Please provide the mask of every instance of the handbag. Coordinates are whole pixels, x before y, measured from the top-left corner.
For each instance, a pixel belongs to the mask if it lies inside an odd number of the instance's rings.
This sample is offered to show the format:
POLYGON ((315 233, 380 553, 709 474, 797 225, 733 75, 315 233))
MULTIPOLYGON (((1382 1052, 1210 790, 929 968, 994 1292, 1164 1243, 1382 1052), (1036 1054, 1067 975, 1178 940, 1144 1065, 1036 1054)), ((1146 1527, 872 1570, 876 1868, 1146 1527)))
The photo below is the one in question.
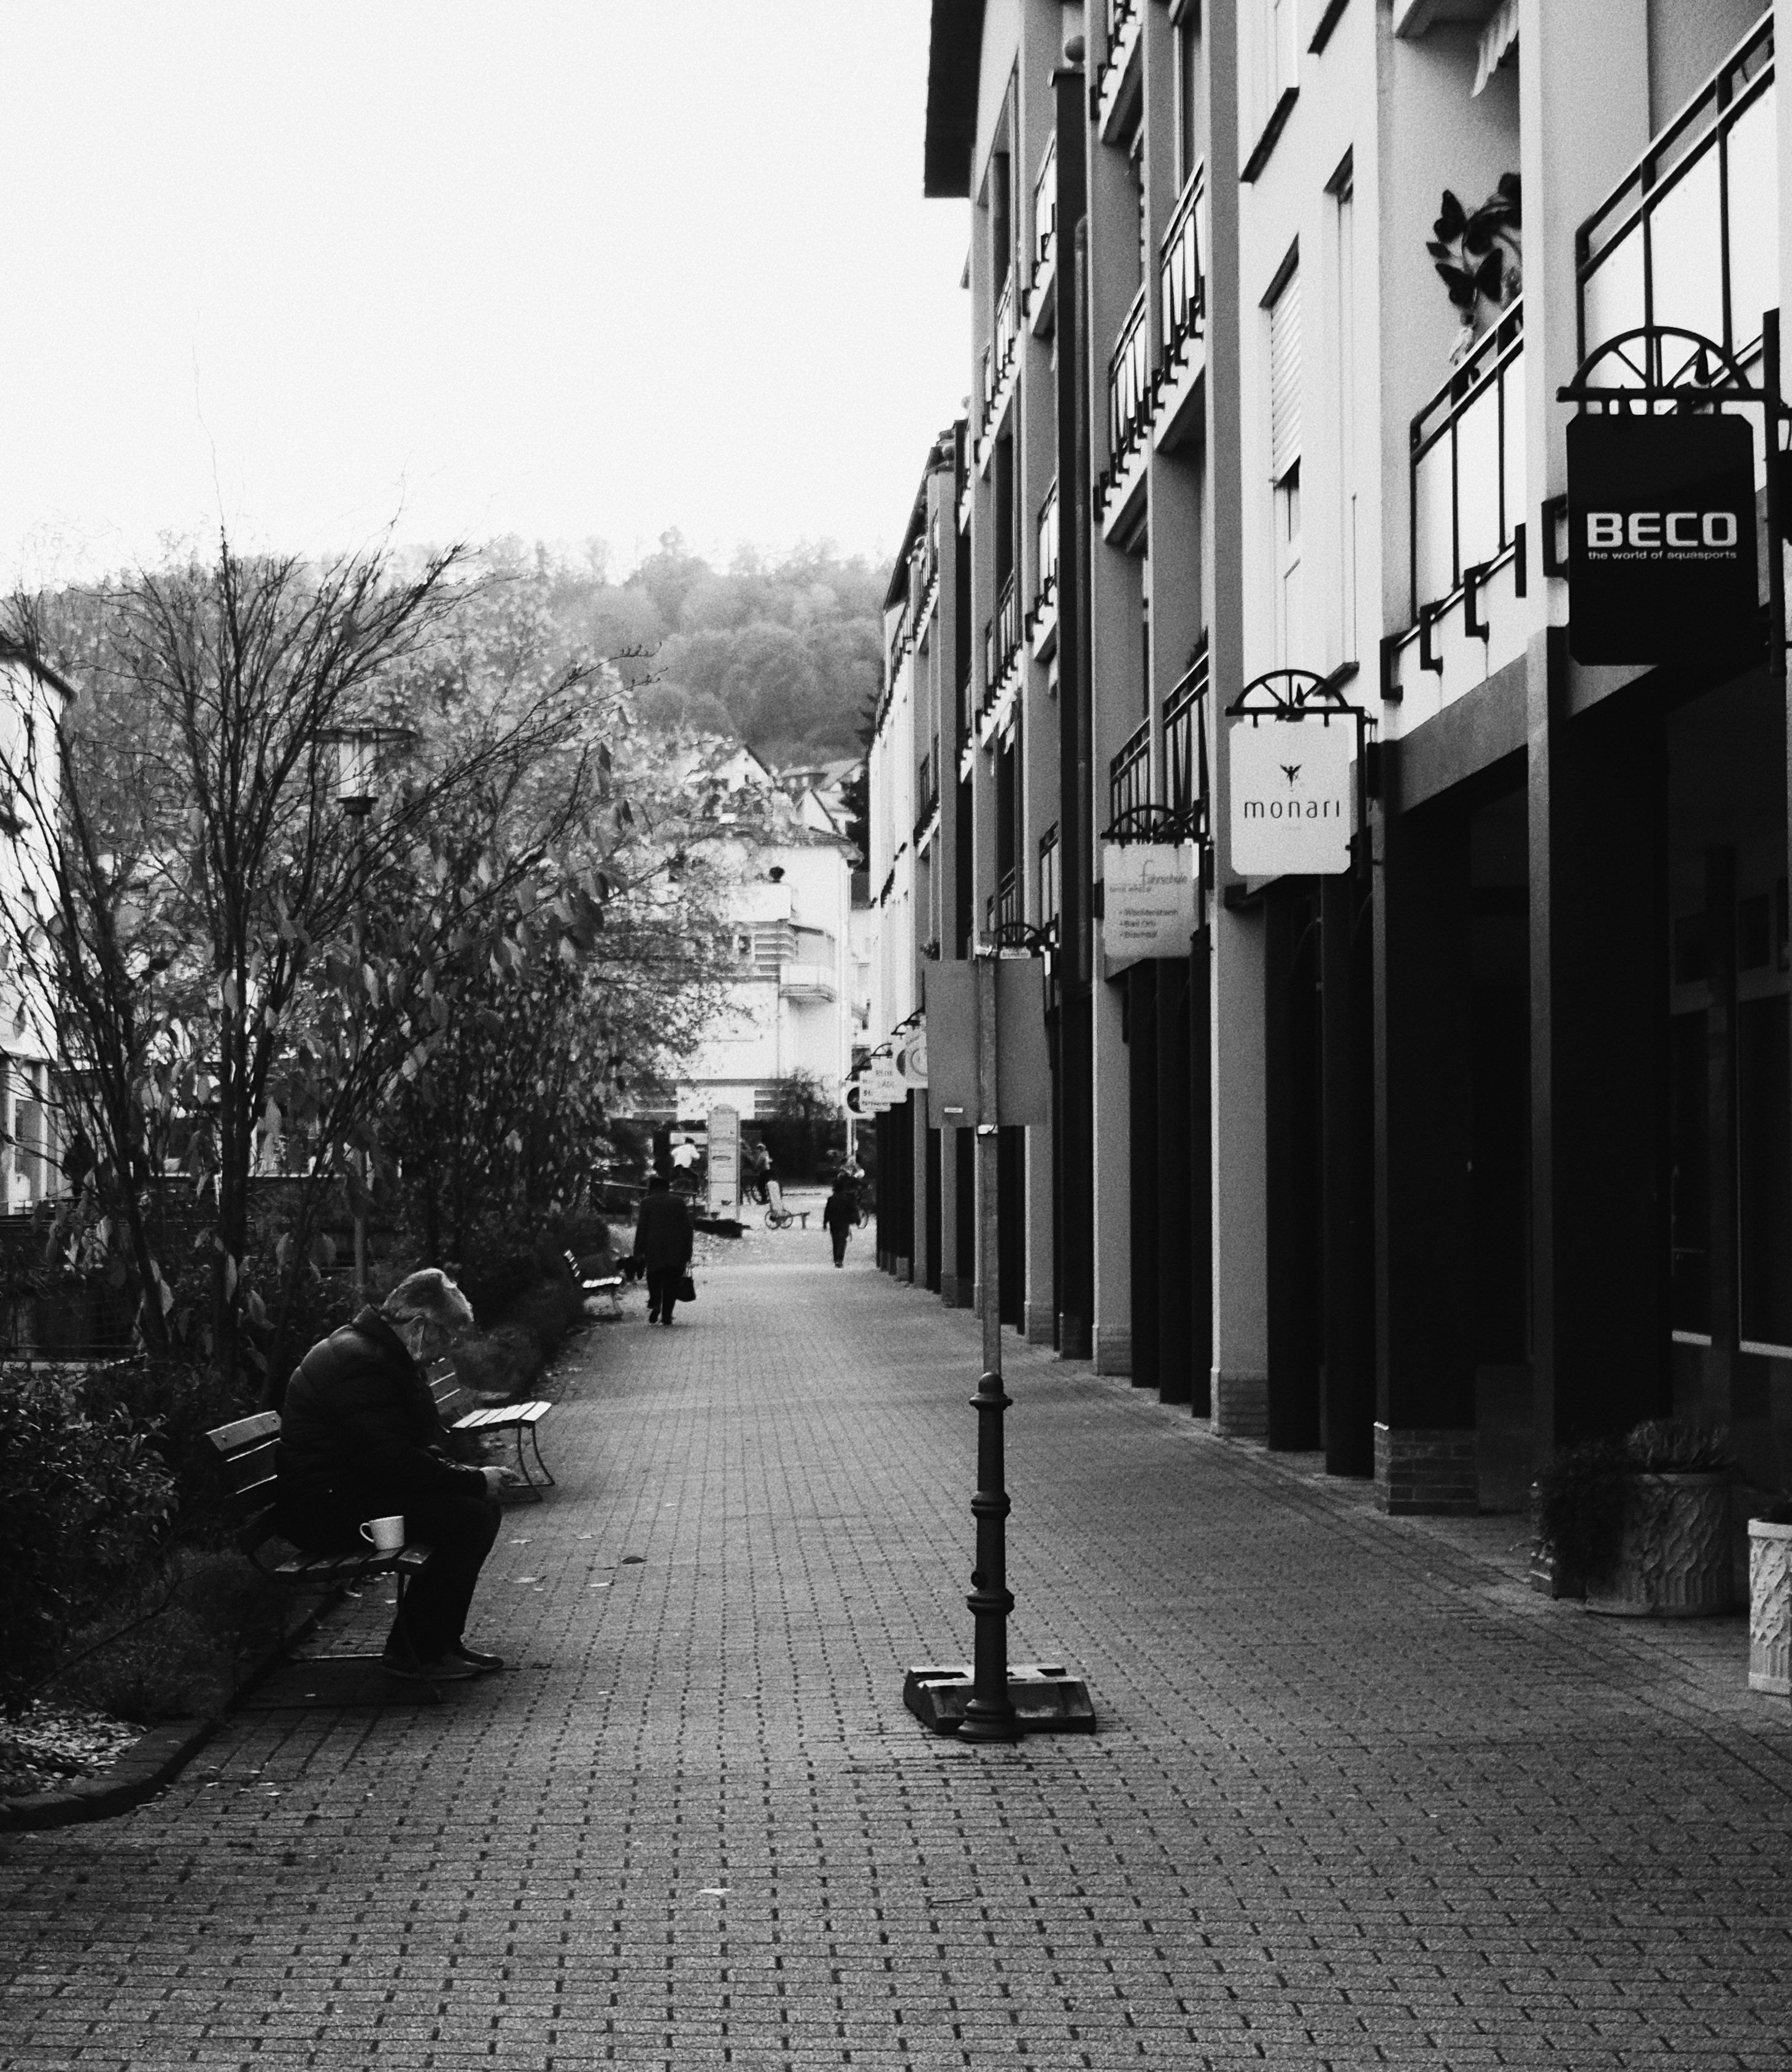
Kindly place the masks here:
POLYGON ((688 1272, 682 1278, 678 1289, 677 1299, 686 1303, 694 1302, 697 1297, 693 1279, 688 1272))

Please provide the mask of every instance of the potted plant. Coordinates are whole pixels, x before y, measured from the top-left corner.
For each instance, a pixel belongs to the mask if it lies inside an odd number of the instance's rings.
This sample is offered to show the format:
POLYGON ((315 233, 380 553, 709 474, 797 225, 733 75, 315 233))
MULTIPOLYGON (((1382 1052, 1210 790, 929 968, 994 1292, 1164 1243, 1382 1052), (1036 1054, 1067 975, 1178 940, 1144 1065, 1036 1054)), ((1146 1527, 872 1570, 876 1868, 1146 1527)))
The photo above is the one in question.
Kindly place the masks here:
POLYGON ((1779 1696, 1792 1696, 1792 1495, 1782 1494, 1749 1520, 1749 1688, 1779 1696))
POLYGON ((1651 1420, 1638 1425, 1621 1440, 1598 1439, 1562 1449, 1538 1478, 1539 1536, 1558 1573, 1584 1586, 1586 1610, 1612 1616, 1697 1617, 1728 1610, 1732 1601, 1729 1496, 1733 1465, 1726 1431, 1675 1420, 1651 1420))

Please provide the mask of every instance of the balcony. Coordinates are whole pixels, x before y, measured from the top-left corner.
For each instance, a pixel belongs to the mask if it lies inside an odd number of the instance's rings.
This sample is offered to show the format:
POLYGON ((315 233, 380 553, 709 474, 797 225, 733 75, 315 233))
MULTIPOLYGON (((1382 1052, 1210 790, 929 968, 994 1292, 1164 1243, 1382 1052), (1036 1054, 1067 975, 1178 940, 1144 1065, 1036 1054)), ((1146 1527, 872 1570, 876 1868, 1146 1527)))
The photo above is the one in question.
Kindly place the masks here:
POLYGON ((1109 360, 1108 382, 1109 463, 1096 484, 1097 509, 1104 520, 1127 504, 1143 477, 1142 458, 1153 392, 1146 296, 1142 285, 1129 310, 1109 360))
POLYGON ((1038 853, 1039 926, 1056 931, 1062 910, 1062 858, 1059 847, 1058 829, 1055 824, 1040 838, 1038 853))
POLYGON ((1141 94, 1140 70, 1132 61, 1141 46, 1144 9, 1141 0, 1105 0, 1105 56, 1094 88, 1094 105, 1102 141, 1110 143, 1133 121, 1141 94))
POLYGON ((1036 541, 1038 582, 1034 603, 1028 615, 1025 630, 1035 659, 1048 660, 1054 648, 1058 618, 1059 522, 1058 487, 1054 479, 1041 505, 1038 517, 1036 541))
POLYGON ((919 760, 916 788, 916 817, 912 832, 914 845, 918 851, 929 832, 939 807, 939 783, 938 767, 931 751, 919 760))
POLYGON ((780 996, 799 1001, 831 1002, 837 997, 836 973, 831 966, 812 963, 792 963, 783 965, 778 974, 780 996))
POLYGON ((1170 693, 1163 715, 1167 804, 1171 812, 1186 824, 1190 838, 1198 838, 1206 831, 1208 792, 1206 742, 1202 717, 1202 703, 1208 689, 1208 660, 1205 650, 1170 693))
POLYGON ((1409 431, 1409 629, 1384 644, 1383 697, 1414 701, 1403 711, 1402 729, 1465 692, 1519 655, 1541 610, 1541 598, 1530 595, 1526 510, 1523 306, 1515 302, 1503 313, 1412 421, 1409 431))
POLYGON ((1163 351, 1166 364, 1174 360, 1188 341, 1200 335, 1204 314, 1204 281, 1202 265, 1206 209, 1204 166, 1197 165, 1180 199, 1161 248, 1160 269, 1163 351))
POLYGON ((975 718, 972 675, 968 664, 958 681, 958 738, 961 746, 968 742, 973 732, 975 718))
POLYGON ((1461 586, 1467 568, 1491 563, 1511 546, 1525 510, 1523 305, 1515 303, 1486 334, 1452 376, 1413 419, 1410 430, 1412 610, 1415 623, 1426 602, 1449 598, 1461 586))
POLYGON ((1110 762, 1110 823, 1117 822, 1131 812, 1149 803, 1149 773, 1150 727, 1149 721, 1142 722, 1110 762))
POLYGON ((997 701, 1021 648, 1021 625, 1015 576, 1011 571, 999 591, 996 616, 984 626, 984 710, 988 710, 997 701))
POLYGON ((993 937, 998 930, 1022 921, 1021 889, 1018 869, 1011 866, 999 877, 996 890, 986 898, 986 931, 993 937))
POLYGON ((980 456, 980 467, 986 461, 989 442, 1007 398, 1009 381, 1017 363, 1019 293, 1014 269, 1011 266, 997 296, 992 345, 984 352, 982 362, 983 405, 980 427, 984 449, 980 456))
MULTIPOLYGON (((1633 170, 1576 233, 1576 253, 1583 352, 1588 353, 1623 331, 1646 325, 1672 325, 1712 338, 1746 364, 1758 352, 1763 311, 1780 302, 1773 18, 1764 16, 1693 101, 1645 152, 1633 170)), ((1624 376, 1614 360, 1601 371, 1600 380, 1617 384, 1624 376)))
POLYGON ((1034 189, 1034 236, 1030 298, 1035 331, 1044 331, 1050 310, 1057 252, 1057 161, 1055 132, 1048 139, 1034 189))

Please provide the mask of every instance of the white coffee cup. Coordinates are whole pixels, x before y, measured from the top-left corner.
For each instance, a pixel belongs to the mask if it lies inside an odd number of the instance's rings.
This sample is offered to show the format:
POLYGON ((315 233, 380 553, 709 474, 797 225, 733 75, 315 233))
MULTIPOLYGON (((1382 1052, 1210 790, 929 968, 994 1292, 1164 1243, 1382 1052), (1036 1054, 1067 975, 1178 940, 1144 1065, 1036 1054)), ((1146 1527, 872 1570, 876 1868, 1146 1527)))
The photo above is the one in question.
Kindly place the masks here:
POLYGON ((397 1552, 405 1544, 405 1521, 402 1515, 390 1515, 364 1522, 360 1527, 360 1535, 380 1552, 397 1552))

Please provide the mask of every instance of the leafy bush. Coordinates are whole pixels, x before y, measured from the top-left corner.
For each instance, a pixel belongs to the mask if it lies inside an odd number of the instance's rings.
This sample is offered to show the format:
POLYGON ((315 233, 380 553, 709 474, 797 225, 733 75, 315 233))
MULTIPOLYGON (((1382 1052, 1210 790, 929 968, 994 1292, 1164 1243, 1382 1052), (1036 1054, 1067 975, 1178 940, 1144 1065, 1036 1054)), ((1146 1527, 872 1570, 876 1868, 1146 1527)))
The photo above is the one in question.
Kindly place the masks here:
POLYGON ((1536 1519, 1540 1538, 1568 1577, 1581 1582, 1601 1582, 1610 1575, 1618 1559, 1634 1478, 1641 1474, 1724 1472, 1734 1464, 1726 1429, 1670 1419, 1641 1422, 1622 1439, 1597 1438, 1563 1449, 1539 1474, 1536 1519))
POLYGON ((0 1369, 0 1572, 7 1581, 0 1597, 0 1704, 12 1713, 53 1667, 72 1629, 85 1621, 159 1543, 175 1505, 175 1481, 151 1447, 151 1433, 119 1404, 92 1409, 79 1379, 65 1371, 0 1369))
POLYGON ((282 1610, 279 1592, 235 1552, 179 1548, 163 1563, 143 1571, 86 1628, 72 1636, 66 1654, 69 1666, 53 1679, 57 1694, 90 1704, 113 1716, 146 1724, 171 1716, 219 1712, 228 1704, 249 1667, 278 1642, 282 1610))

